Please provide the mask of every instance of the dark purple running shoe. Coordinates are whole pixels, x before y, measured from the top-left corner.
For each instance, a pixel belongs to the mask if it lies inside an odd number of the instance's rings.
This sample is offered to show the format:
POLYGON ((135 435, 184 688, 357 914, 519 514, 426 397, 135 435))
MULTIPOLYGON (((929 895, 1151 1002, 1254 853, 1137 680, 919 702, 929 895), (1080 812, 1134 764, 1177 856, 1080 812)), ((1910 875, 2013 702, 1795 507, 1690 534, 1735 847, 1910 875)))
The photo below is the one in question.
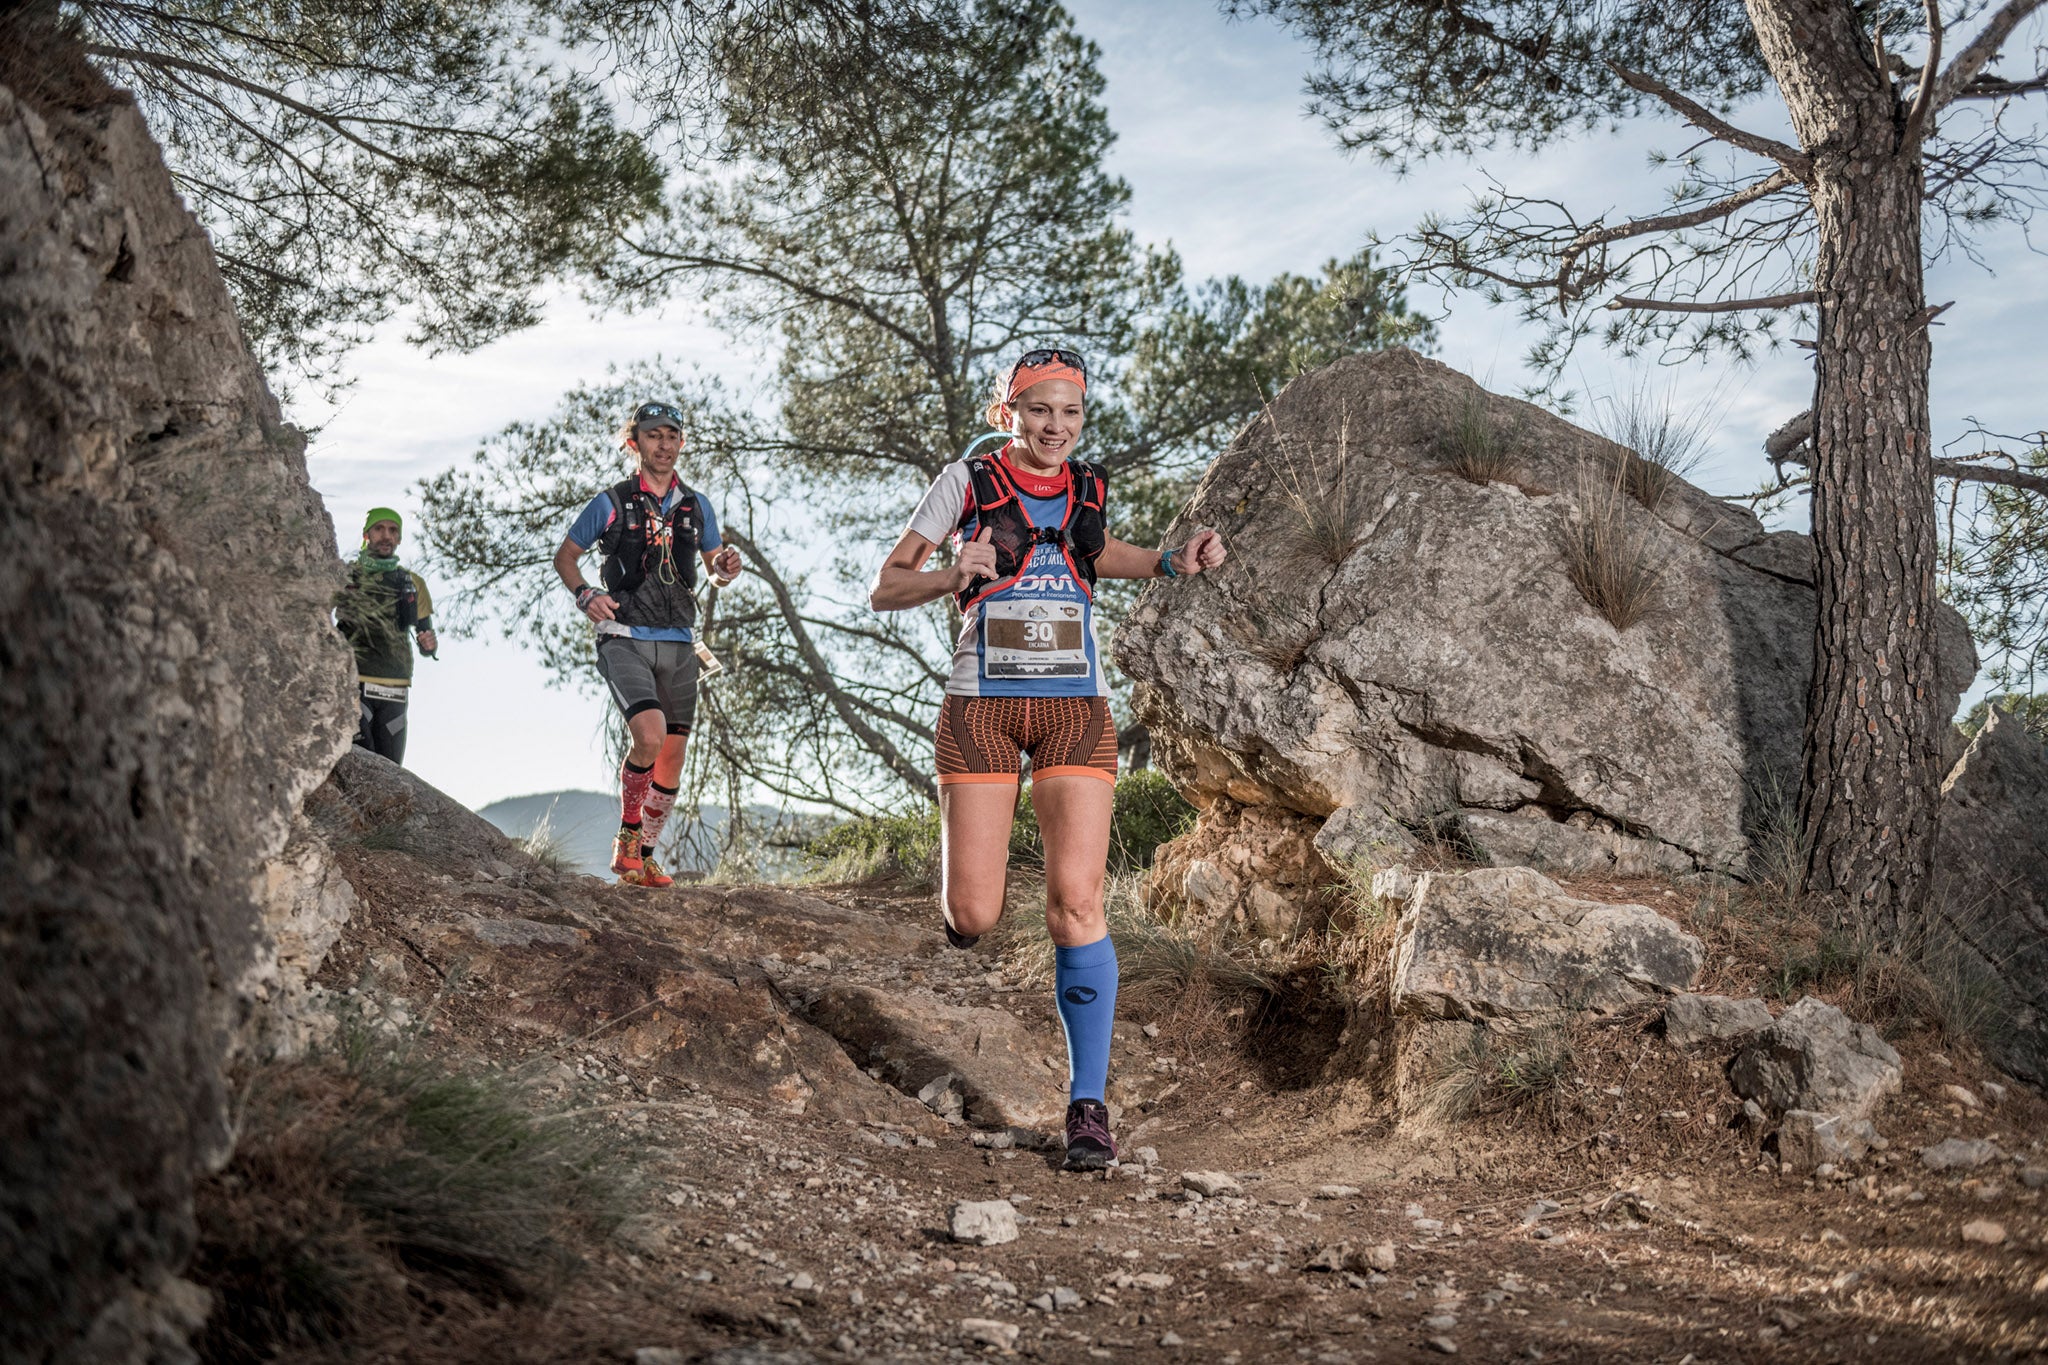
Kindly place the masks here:
POLYGON ((1100 1100, 1081 1099, 1071 1102, 1066 1115, 1066 1154, 1063 1169, 1071 1171, 1093 1171, 1105 1169, 1116 1156, 1115 1144, 1110 1132, 1108 1110, 1100 1100))

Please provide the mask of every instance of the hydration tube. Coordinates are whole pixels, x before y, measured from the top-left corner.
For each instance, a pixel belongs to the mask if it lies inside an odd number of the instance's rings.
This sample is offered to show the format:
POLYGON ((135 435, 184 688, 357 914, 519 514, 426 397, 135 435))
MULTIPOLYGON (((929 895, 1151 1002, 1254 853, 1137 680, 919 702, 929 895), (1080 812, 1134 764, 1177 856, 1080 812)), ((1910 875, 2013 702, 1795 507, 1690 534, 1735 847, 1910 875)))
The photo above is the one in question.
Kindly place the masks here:
POLYGON ((961 456, 963 460, 970 458, 981 445, 992 440, 1001 440, 1006 442, 1012 438, 1012 433, 1000 431, 991 431, 977 438, 970 443, 961 456))

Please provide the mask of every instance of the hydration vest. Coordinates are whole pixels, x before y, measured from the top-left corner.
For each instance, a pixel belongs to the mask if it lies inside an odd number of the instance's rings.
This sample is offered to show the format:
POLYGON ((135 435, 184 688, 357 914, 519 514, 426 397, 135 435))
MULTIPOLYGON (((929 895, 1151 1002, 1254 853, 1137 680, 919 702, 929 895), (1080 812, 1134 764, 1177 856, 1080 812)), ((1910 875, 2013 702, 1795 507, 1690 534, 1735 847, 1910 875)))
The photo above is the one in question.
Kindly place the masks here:
POLYGON ((599 540, 603 555, 599 577, 607 592, 616 595, 633 593, 661 563, 665 552, 674 563, 683 592, 693 592, 697 576, 698 548, 701 542, 700 505, 696 493, 676 480, 673 486, 679 495, 672 509, 664 515, 657 499, 643 489, 637 473, 607 490, 616 512, 615 520, 599 540))
POLYGON ((336 624, 355 652, 359 677, 409 679, 413 673, 412 633, 420 625, 419 596, 416 577, 401 565, 388 570, 368 570, 358 562, 352 569, 349 583, 337 607, 336 624))
POLYGON ((1022 576, 1039 544, 1059 544, 1074 576, 1091 598, 1096 579, 1096 562, 1106 543, 1106 470, 1100 465, 1074 458, 1066 460, 1069 478, 1068 505, 1062 526, 1038 528, 1032 524, 1015 481, 996 456, 975 456, 967 459, 974 502, 971 518, 991 531, 989 542, 996 552, 996 576, 976 578, 955 597, 963 613, 991 595, 1012 586, 1022 576))

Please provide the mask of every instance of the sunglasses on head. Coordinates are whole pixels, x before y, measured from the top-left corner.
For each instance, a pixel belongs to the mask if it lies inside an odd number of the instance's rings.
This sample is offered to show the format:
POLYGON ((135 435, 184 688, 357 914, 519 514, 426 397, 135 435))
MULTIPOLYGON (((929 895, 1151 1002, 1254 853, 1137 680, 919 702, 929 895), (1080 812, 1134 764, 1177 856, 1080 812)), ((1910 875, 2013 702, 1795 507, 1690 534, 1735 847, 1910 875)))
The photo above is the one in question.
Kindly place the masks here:
POLYGON ((1013 376, 1017 369, 1033 368, 1055 362, 1070 366, 1085 375, 1087 371, 1084 359, 1078 352, 1062 348, 1036 348, 1022 353, 1012 371, 1013 376))
POLYGON ((668 404, 656 402, 641 405, 636 411, 633 420, 636 427, 652 422, 667 422, 672 424, 680 431, 683 427, 683 418, 679 410, 668 404))

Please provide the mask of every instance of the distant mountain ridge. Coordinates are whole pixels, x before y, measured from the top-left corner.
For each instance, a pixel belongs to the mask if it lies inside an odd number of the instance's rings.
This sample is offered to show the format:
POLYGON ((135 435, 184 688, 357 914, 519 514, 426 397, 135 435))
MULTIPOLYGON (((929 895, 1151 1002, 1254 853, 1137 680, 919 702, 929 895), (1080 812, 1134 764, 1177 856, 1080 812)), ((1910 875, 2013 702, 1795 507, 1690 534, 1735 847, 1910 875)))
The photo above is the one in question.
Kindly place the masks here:
MULTIPOLYGON (((611 847, 619 822, 619 796, 586 790, 564 790, 507 798, 482 807, 477 813, 509 837, 525 840, 542 827, 577 872, 609 878, 611 847)), ((686 825, 679 816, 672 820, 657 854, 670 872, 708 873, 718 864, 729 813, 723 806, 703 806, 696 821, 686 825)), ((771 806, 750 806, 747 812, 761 825, 774 824, 781 814, 771 806)))

